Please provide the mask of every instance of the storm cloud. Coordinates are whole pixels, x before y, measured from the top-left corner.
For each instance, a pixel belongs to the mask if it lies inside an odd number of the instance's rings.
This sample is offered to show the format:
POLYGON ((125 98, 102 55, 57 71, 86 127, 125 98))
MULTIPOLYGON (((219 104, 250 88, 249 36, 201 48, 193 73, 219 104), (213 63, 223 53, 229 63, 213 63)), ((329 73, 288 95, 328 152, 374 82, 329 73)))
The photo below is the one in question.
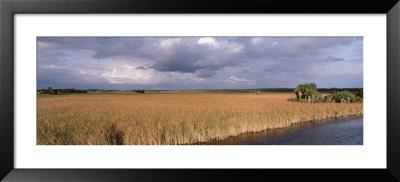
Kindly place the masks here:
POLYGON ((37 37, 37 77, 38 89, 50 87, 57 88, 71 88, 86 89, 90 88, 109 89, 201 89, 234 88, 271 88, 294 87, 299 83, 314 82, 320 87, 363 87, 363 37, 37 37))

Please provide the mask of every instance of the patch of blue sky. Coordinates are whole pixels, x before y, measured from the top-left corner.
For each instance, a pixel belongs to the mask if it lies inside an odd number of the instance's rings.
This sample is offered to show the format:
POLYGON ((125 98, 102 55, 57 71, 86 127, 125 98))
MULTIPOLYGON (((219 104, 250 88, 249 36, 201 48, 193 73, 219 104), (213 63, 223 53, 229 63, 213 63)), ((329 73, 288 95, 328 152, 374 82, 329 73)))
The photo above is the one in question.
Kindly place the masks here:
POLYGON ((358 59, 362 59, 363 57, 363 41, 362 37, 360 38, 355 38, 355 42, 354 40, 350 45, 343 48, 337 49, 337 50, 334 55, 329 55, 331 56, 340 58, 344 58, 345 60, 358 59))

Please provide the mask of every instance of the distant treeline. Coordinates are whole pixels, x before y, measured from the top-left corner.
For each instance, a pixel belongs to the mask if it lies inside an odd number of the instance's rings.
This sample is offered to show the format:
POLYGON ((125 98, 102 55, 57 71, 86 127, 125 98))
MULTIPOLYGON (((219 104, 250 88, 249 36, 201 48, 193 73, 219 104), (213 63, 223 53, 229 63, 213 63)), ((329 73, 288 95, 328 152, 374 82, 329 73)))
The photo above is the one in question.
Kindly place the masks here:
MULTIPOLYGON (((50 86, 48 89, 44 89, 38 90, 37 91, 42 94, 51 94, 56 95, 60 94, 77 93, 81 93, 104 92, 123 91, 139 93, 153 93, 167 91, 180 91, 178 90, 160 90, 152 89, 144 90, 146 89, 124 90, 116 90, 110 89, 112 90, 100 89, 76 89, 72 88, 62 89, 52 89, 50 86)), ((293 92, 294 88, 259 88, 257 89, 197 89, 197 91, 217 92, 218 93, 250 93, 271 92, 293 92)), ((359 88, 317 88, 317 92, 318 91, 322 93, 328 93, 344 91, 356 92, 361 89, 359 88)))
POLYGON ((53 89, 50 87, 47 89, 42 89, 37 91, 41 94, 42 94, 60 95, 61 94, 78 93, 85 93, 85 94, 89 91, 87 90, 79 90, 71 88, 63 89, 53 89))
POLYGON ((96 89, 76 89, 72 88, 60 89, 54 89, 51 87, 47 88, 49 89, 45 89, 37 90, 38 93, 43 94, 58 95, 62 94, 77 93, 98 93, 117 92, 126 92, 145 93, 154 93, 164 91, 169 91, 167 90, 161 90, 151 89, 147 90, 143 89, 137 90, 114 90, 96 89))
MULTIPOLYGON (((294 88, 261 88, 257 89, 214 89, 206 90, 204 91, 217 92, 227 92, 246 93, 265 92, 293 92, 294 88)), ((318 88, 317 91, 324 93, 329 93, 334 92, 345 91, 356 92, 361 89, 359 88, 318 88)))
POLYGON ((141 93, 145 93, 145 90, 143 89, 141 90, 132 90, 132 92, 141 93))
POLYGON ((197 90, 200 91, 217 92, 217 93, 221 92, 222 93, 228 92, 235 93, 253 93, 258 89, 211 89, 209 90, 197 90))

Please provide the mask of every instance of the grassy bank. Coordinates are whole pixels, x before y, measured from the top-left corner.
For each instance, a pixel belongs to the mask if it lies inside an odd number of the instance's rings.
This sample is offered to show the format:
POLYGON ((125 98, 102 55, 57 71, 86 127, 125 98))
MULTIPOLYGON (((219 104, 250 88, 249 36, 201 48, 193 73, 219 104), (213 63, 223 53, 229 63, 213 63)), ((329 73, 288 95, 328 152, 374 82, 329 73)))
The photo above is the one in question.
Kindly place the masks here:
POLYGON ((342 104, 338 103, 312 103, 312 104, 293 102, 289 100, 294 97, 294 93, 264 93, 260 94, 242 93, 174 93, 158 94, 123 94, 119 95, 105 94, 69 95, 65 96, 43 97, 38 98, 37 117, 37 144, 42 145, 76 144, 81 145, 108 145, 112 144, 143 145, 188 144, 208 141, 214 139, 222 139, 244 133, 261 131, 267 129, 280 128, 304 121, 321 120, 328 118, 363 114, 363 103, 342 104))

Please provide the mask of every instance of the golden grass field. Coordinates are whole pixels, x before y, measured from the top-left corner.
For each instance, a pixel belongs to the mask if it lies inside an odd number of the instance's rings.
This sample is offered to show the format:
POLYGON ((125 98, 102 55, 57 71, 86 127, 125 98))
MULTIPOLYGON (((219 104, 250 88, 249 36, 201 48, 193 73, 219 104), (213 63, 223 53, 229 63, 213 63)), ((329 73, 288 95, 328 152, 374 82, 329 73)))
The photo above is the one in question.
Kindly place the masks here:
POLYGON ((196 92, 175 92, 170 93, 146 94, 81 94, 38 97, 37 102, 37 145, 110 145, 114 144, 135 145, 159 145, 192 144, 214 140, 218 140, 243 133, 260 131, 268 129, 287 127, 292 124, 306 121, 319 120, 335 117, 343 117, 351 115, 363 115, 363 103, 299 103, 288 100, 295 97, 293 93, 264 93, 260 94, 244 93, 218 93, 196 92))

